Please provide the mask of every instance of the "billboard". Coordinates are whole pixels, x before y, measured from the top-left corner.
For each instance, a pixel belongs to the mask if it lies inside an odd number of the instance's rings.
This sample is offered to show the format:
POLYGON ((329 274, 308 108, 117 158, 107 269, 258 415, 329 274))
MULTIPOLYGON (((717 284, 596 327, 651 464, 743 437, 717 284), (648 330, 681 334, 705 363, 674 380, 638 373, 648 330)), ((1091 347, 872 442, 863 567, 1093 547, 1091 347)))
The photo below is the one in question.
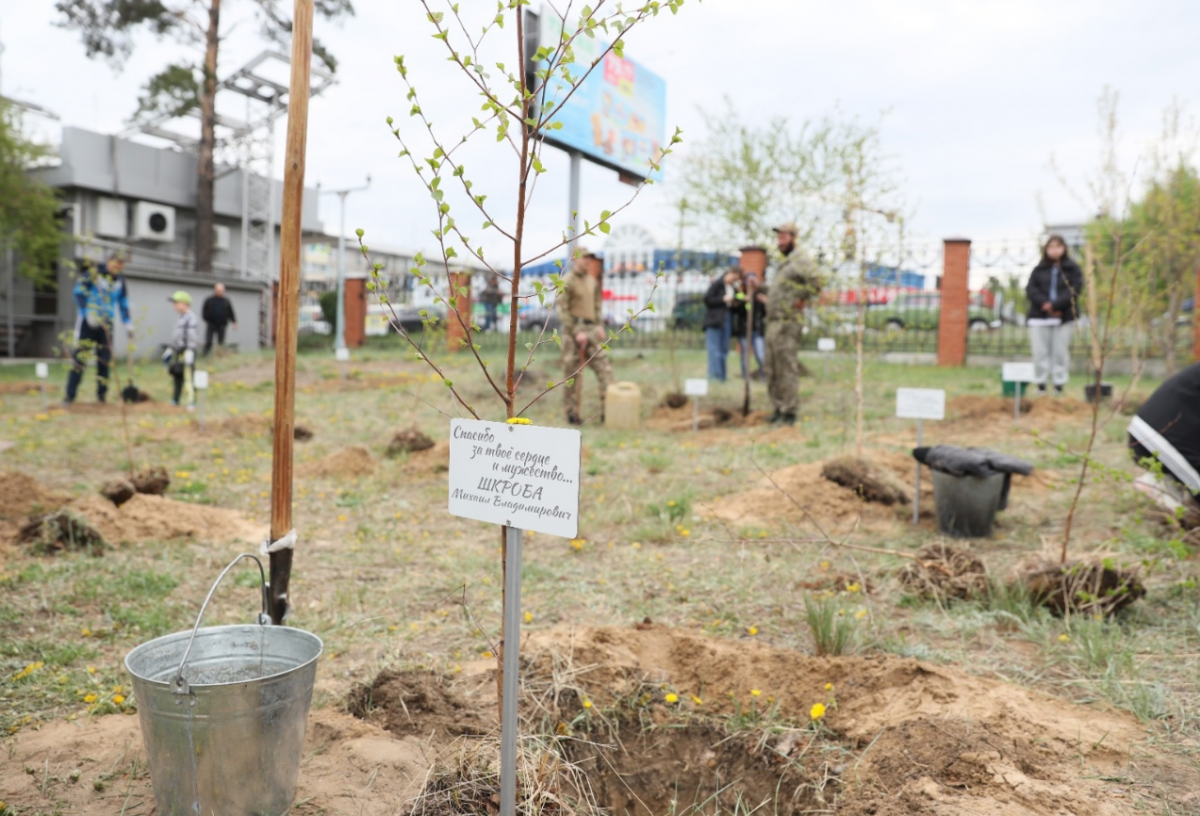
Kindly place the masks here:
MULTIPOLYGON (((544 98, 540 90, 537 97, 557 105, 551 121, 562 123, 562 129, 547 131, 546 142, 558 147, 579 152, 592 161, 627 175, 661 181, 662 171, 651 171, 651 162, 659 160, 665 144, 666 85, 664 80, 637 63, 609 52, 568 100, 562 104, 568 90, 561 77, 551 77, 547 83, 544 98)), ((576 62, 566 67, 572 77, 580 78, 608 47, 609 42, 581 35, 572 43, 576 62)), ((552 8, 544 6, 539 17, 539 45, 552 48, 562 40, 562 21, 552 8)), ((544 60, 539 69, 546 68, 544 60)))

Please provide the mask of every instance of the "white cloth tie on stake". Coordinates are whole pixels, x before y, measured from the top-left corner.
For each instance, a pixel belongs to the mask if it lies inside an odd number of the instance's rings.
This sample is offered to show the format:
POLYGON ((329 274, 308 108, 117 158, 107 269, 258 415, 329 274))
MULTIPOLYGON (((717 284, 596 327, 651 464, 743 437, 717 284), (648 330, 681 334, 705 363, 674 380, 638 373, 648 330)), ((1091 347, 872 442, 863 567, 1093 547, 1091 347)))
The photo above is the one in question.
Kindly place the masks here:
POLYGON ((272 543, 268 537, 261 542, 260 553, 263 556, 268 556, 272 553, 278 552, 289 549, 295 549, 297 541, 297 531, 293 529, 280 539, 272 543))

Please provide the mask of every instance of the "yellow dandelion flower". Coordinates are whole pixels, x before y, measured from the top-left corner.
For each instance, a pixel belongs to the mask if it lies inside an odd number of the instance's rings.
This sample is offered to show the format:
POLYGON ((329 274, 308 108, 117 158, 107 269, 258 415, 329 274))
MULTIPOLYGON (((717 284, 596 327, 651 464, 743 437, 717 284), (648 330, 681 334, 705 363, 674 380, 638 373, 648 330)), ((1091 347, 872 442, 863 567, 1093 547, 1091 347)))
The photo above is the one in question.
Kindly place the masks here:
POLYGON ((815 721, 823 718, 826 712, 826 706, 821 703, 815 703, 810 710, 810 718, 815 721))
POLYGON ((684 537, 686 537, 690 536, 690 530, 686 529, 682 529, 684 530, 680 530, 680 535, 684 537))
POLYGON ((691 697, 692 702, 696 705, 704 705, 703 700, 699 697, 693 694, 691 697))
POLYGON ((582 704, 585 709, 589 709, 592 708, 593 703, 589 700, 585 699, 582 704))
POLYGON ((180 470, 182 471, 176 471, 174 475, 178 478, 182 479, 186 479, 190 478, 190 472, 180 470))
POLYGON ((864 619, 868 614, 867 610, 863 609, 855 613, 855 617, 860 620, 864 619))
POLYGON ((89 704, 95 702, 97 698, 97 695, 93 693, 88 693, 84 698, 84 702, 89 704))
POLYGON ((492 658, 495 656, 493 652, 489 650, 486 650, 481 653, 482 658, 492 658))
POLYGON ((1059 642, 1065 643, 1069 642, 1071 638, 1068 634, 1064 633, 1058 636, 1059 642))
POLYGON ((524 614, 524 620, 527 624, 533 622, 533 616, 531 612, 527 611, 524 614))
POLYGON ((120 705, 125 702, 126 698, 122 695, 118 694, 113 697, 113 704, 120 705))
POLYGON ((753 697, 757 697, 761 696, 761 691, 758 689, 751 689, 750 693, 753 697))
POLYGON ((667 502, 667 507, 673 507, 677 505, 676 501, 672 500, 667 502))
POLYGON ((861 588, 860 584, 856 583, 847 584, 846 590, 851 593, 855 593, 859 592, 861 588))
POLYGON ((514 417, 507 420, 507 424, 514 425, 531 425, 532 423, 530 419, 523 417, 514 417))
POLYGON ((750 636, 756 636, 759 632, 758 628, 754 626, 749 626, 747 631, 750 636))
POLYGON ((828 682, 824 684, 824 690, 827 691, 832 691, 834 688, 833 684, 829 682, 828 682))
POLYGON ((577 551, 582 551, 583 547, 586 542, 586 539, 579 538, 577 539, 573 539, 569 542, 572 548, 577 551))
POLYGON ((678 695, 674 693, 667 693, 664 698, 667 703, 672 705, 678 702, 678 695))
POLYGON ((81 630, 81 635, 84 637, 90 637, 92 633, 90 629, 85 628, 81 630))
POLYGON ((634 541, 636 542, 632 542, 631 546, 635 549, 640 549, 641 547, 642 546, 640 542, 634 541))

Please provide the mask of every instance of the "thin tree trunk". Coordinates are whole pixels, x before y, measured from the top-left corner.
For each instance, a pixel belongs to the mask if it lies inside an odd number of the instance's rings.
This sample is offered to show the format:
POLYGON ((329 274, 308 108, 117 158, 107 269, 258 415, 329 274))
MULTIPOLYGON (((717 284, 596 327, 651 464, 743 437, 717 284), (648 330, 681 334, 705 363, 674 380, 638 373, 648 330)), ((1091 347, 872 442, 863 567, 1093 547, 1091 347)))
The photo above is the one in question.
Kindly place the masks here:
POLYGON ((196 268, 198 272, 211 274, 213 259, 214 198, 215 99, 217 90, 217 64, 219 44, 219 24, 221 0, 210 0, 201 96, 201 136, 199 148, 195 246, 196 268))

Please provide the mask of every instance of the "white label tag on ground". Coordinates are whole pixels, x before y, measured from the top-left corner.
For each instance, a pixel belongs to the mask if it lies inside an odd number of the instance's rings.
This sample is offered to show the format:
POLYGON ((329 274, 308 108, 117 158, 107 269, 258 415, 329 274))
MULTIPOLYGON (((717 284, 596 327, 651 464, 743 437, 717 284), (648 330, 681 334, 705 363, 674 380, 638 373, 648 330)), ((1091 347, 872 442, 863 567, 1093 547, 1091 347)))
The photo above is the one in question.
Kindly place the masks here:
POLYGON ((350 352, 348 348, 340 348, 335 350, 335 359, 340 362, 344 362, 350 360, 350 352))
POLYGON ((708 393, 708 383, 707 379, 685 379, 685 396, 706 396, 708 393))
POLYGON ((203 390, 209 388, 209 376, 207 371, 196 370, 193 375, 193 385, 195 389, 203 390))
POLYGON ((1002 364, 1002 381, 1007 382, 1027 383, 1032 382, 1035 378, 1035 368, 1033 362, 1007 362, 1002 364))
POLYGON ((43 362, 35 363, 35 370, 37 378, 42 379, 48 378, 49 372, 48 364, 43 362))
POLYGON ((930 389, 898 388, 897 393, 896 416, 900 418, 935 420, 943 420, 945 416, 945 391, 941 389, 930 389))
POLYGON ((575 430, 460 419, 451 421, 449 483, 449 512, 456 516, 574 539, 579 529, 581 434, 575 430))
POLYGON ((836 340, 832 338, 818 338, 817 345, 818 351, 825 352, 832 352, 836 350, 836 340))

